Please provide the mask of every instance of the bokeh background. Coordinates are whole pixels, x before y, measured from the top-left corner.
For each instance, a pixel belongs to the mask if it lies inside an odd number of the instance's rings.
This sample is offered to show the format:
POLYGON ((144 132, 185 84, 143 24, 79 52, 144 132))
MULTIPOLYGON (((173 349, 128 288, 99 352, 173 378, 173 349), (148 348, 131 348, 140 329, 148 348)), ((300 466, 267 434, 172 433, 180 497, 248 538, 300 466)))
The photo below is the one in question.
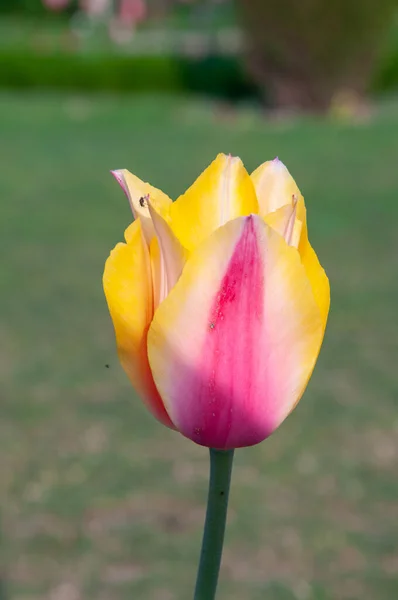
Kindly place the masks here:
POLYGON ((127 202, 108 170, 125 167, 176 198, 220 151, 240 155, 250 171, 263 161, 278 155, 289 167, 307 200, 310 237, 331 280, 332 306, 324 346, 312 380, 299 407, 266 443, 236 452, 227 537, 218 597, 222 600, 387 600, 398 597, 398 168, 398 9, 396 0, 367 1, 277 0, 175 2, 171 0, 133 1, 0 0, 0 197, 1 409, 0 432, 1 555, 1 600, 186 600, 192 593, 200 545, 208 476, 208 452, 156 423, 135 396, 117 360, 112 329, 101 287, 103 262, 131 219, 127 202))

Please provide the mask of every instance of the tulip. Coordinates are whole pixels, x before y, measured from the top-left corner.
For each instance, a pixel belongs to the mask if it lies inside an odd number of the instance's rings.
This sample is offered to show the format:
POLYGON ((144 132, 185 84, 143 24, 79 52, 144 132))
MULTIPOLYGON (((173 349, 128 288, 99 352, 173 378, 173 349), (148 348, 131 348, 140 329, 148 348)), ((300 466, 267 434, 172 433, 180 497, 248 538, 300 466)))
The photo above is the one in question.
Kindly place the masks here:
POLYGON ((328 279, 308 240, 304 199, 291 175, 279 159, 263 163, 249 176, 240 159, 220 154, 187 191, 173 203, 169 197, 125 170, 112 172, 128 197, 135 220, 125 231, 126 243, 117 243, 105 265, 104 288, 115 331, 120 360, 137 392, 157 419, 200 445, 221 449, 229 449, 257 444, 269 436, 291 412, 301 397, 315 365, 325 331, 330 299, 328 279))
POLYGON ((233 453, 234 449, 259 443, 269 436, 289 414, 300 400, 314 368, 324 336, 330 302, 329 281, 308 239, 305 203, 297 185, 282 162, 277 159, 263 163, 249 176, 240 159, 220 154, 184 194, 173 203, 167 195, 123 169, 113 172, 128 198, 135 219, 125 232, 125 243, 116 244, 106 263, 103 281, 109 310, 113 321, 120 360, 134 387, 155 417, 165 425, 176 430, 196 443, 210 448, 211 470, 207 514, 195 596, 195 600, 214 600, 217 583, 224 535, 233 453))

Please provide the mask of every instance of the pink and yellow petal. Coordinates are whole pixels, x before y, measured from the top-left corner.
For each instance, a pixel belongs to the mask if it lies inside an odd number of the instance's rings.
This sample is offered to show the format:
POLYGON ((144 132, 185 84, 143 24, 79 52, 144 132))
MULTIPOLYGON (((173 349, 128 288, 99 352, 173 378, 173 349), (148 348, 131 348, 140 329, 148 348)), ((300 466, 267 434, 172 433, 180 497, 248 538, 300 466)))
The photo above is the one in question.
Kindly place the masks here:
POLYGON ((183 246, 190 251, 196 247, 216 229, 234 218, 258 212, 258 204, 253 184, 240 159, 229 155, 219 154, 207 169, 203 172, 189 189, 174 202, 170 210, 172 228, 183 246))
POLYGON ((177 284, 157 310, 148 334, 148 355, 154 379, 173 423, 183 435, 202 445, 225 449, 256 444, 270 435, 290 412, 301 396, 315 364, 323 336, 321 319, 305 272, 296 249, 288 246, 283 238, 255 215, 231 221, 219 229, 191 255, 177 284))
POLYGON ((148 328, 153 316, 153 308, 152 287, 148 249, 143 238, 139 219, 131 225, 126 232, 127 244, 121 243, 117 244, 106 261, 103 279, 104 290, 115 331, 118 352, 122 365, 129 377, 134 387, 155 417, 165 425, 173 427, 157 390, 149 367, 147 353, 147 336, 148 328))

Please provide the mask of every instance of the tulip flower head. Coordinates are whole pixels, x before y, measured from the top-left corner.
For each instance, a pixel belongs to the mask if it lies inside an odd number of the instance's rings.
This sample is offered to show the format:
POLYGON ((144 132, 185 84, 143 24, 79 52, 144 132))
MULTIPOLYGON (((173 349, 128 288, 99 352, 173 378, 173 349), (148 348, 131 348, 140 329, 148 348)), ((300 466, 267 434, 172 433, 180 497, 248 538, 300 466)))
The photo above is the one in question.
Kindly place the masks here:
POLYGON ((304 199, 291 175, 279 159, 265 162, 249 175, 239 158, 220 154, 184 194, 174 202, 165 194, 123 169, 112 172, 128 197, 135 221, 125 231, 125 243, 116 244, 106 263, 103 280, 105 293, 114 326, 120 360, 137 392, 157 419, 200 445, 221 449, 230 449, 257 444, 269 436, 291 412, 303 394, 316 362, 324 335, 330 302, 329 281, 308 239, 304 199))

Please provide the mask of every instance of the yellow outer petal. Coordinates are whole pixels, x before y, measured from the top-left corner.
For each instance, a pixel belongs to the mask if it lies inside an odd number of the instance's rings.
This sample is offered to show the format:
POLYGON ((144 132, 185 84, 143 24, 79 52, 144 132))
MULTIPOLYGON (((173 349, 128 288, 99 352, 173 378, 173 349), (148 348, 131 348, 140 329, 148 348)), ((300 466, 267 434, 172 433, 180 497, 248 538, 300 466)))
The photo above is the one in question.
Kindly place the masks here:
POLYGON ((304 221, 301 234, 300 241, 298 248, 302 262, 311 285, 315 300, 319 308, 323 324, 325 330, 330 306, 330 286, 328 278, 323 268, 320 263, 316 254, 309 241, 306 221, 304 221))
POLYGON ((258 204, 253 184, 240 159, 229 155, 219 154, 207 169, 203 172, 189 189, 173 203, 170 210, 171 226, 183 246, 190 251, 196 247, 216 229, 234 218, 258 212, 258 204))
POLYGON ((121 243, 117 244, 106 261, 103 279, 104 290, 115 331, 118 352, 121 363, 136 390, 155 417, 165 425, 173 427, 161 400, 153 380, 148 361, 147 352, 147 333, 153 314, 152 284, 148 249, 143 239, 140 221, 136 220, 126 231, 127 244, 121 243))

